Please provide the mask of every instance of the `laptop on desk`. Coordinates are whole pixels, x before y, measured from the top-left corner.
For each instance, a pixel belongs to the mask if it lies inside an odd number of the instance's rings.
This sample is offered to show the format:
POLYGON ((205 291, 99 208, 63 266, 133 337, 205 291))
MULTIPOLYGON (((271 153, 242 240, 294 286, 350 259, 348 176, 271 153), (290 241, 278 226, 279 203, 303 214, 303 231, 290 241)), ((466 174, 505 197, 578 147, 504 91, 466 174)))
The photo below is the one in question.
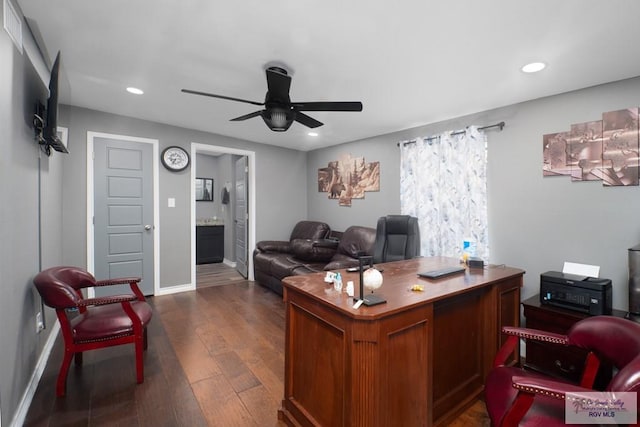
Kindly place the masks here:
POLYGON ((461 266, 451 266, 447 267, 418 273, 419 278, 420 277, 431 279, 437 279, 460 273, 465 271, 465 268, 461 266))

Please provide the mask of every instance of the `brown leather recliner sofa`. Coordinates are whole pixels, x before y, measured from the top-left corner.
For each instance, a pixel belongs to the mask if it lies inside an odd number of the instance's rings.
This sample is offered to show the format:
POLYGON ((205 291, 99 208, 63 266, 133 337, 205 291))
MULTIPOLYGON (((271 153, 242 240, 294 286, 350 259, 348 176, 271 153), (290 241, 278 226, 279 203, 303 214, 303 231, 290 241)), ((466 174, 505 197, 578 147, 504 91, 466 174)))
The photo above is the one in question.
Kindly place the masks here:
POLYGON ((287 276, 307 274, 322 271, 328 271, 351 267, 359 265, 358 256, 373 255, 376 236, 376 229, 362 226, 351 226, 342 233, 332 231, 327 223, 316 221, 299 221, 292 231, 289 241, 259 241, 254 252, 254 277, 257 282, 279 294, 283 293, 281 280, 287 276))

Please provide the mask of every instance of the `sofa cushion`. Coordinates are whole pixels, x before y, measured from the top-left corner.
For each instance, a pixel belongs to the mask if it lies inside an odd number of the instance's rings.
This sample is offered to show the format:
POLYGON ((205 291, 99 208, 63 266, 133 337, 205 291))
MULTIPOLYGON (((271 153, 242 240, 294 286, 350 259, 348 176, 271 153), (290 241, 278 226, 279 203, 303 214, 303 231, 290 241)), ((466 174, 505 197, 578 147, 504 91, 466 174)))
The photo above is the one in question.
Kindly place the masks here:
POLYGON ((294 275, 294 271, 300 266, 304 266, 303 262, 294 258, 290 256, 283 255, 281 256, 275 256, 271 258, 271 266, 270 264, 271 275, 279 279, 289 276, 294 275))
POLYGON ((324 239, 328 237, 331 231, 329 225, 325 223, 317 221, 299 221, 291 232, 290 241, 297 239, 306 239, 315 240, 324 239))
POLYGON ((323 241, 317 241, 306 239, 295 239, 291 241, 291 251, 296 258, 305 261, 314 262, 329 261, 336 252, 336 245, 331 246, 322 244, 323 241))
POLYGON ((320 272, 323 271, 325 265, 325 261, 320 263, 311 263, 305 264, 295 268, 293 272, 293 275, 302 275, 320 272))

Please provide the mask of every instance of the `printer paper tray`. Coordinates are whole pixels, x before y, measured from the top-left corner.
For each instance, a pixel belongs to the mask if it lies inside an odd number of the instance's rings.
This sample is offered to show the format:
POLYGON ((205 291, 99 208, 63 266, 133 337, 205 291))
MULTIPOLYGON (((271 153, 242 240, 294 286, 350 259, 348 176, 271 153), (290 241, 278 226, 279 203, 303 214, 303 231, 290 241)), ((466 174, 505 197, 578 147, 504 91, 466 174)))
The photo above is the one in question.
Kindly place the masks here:
POLYGON ((586 307, 582 305, 568 303, 551 300, 552 301, 546 301, 541 303, 543 304, 569 309, 574 311, 578 311, 584 313, 589 314, 589 307, 586 307))

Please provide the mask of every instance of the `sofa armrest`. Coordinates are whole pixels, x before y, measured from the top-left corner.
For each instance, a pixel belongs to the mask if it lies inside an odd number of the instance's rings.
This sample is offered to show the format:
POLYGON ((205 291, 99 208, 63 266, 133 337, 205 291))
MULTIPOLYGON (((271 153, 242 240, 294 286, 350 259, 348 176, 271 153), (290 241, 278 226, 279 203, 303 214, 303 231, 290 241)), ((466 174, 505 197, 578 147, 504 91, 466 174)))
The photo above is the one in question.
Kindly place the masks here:
POLYGON ((320 239, 312 242, 314 247, 327 248, 337 248, 339 241, 336 239, 320 239))
POLYGON ((274 252, 287 253, 291 253, 291 245, 289 241, 261 241, 256 244, 256 249, 263 252, 274 252))
POLYGON ((322 239, 318 240, 298 239, 291 240, 291 251, 296 258, 303 261, 312 262, 327 262, 333 257, 336 251, 337 244, 332 244, 322 239))

